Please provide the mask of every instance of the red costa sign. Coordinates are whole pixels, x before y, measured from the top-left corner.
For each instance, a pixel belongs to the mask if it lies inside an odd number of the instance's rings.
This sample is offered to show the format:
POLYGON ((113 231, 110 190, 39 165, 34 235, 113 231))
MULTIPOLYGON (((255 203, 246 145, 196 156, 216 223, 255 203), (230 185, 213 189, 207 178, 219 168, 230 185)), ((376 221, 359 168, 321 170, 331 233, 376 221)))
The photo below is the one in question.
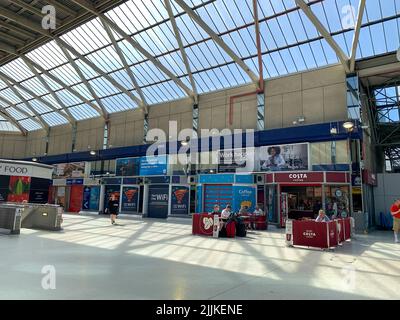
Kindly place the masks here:
POLYGON ((275 182, 282 183, 323 183, 324 181, 324 176, 323 172, 306 172, 302 173, 275 173, 275 182))

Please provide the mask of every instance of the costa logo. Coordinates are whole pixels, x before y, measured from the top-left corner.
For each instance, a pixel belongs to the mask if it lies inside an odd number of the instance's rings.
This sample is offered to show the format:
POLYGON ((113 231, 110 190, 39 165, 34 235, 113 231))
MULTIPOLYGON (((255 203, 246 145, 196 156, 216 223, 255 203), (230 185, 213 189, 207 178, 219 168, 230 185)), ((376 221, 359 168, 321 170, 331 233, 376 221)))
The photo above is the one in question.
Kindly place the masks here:
POLYGON ((214 224, 213 219, 214 218, 208 217, 204 217, 203 220, 203 226, 205 230, 209 230, 213 225, 214 224))
POLYGON ((308 175, 306 174, 289 174, 289 178, 292 179, 307 179, 308 177, 308 175))
POLYGON ((314 238, 316 237, 316 233, 313 231, 311 230, 307 230, 303 232, 303 236, 307 238, 314 238))

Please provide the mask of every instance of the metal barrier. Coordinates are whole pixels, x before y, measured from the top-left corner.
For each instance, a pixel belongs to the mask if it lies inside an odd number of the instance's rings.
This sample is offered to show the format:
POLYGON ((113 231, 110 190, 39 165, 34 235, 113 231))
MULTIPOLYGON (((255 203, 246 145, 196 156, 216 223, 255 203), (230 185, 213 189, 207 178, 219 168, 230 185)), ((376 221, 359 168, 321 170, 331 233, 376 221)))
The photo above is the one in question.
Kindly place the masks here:
POLYGON ((9 230, 9 233, 19 234, 19 229, 22 228, 57 231, 61 230, 63 208, 57 205, 45 204, 37 204, 25 203, 21 204, 9 203, 0 204, 0 229, 9 230))
POLYGON ((5 234, 20 234, 21 222, 21 218, 24 207, 22 206, 14 205, 0 204, 0 233, 5 234))

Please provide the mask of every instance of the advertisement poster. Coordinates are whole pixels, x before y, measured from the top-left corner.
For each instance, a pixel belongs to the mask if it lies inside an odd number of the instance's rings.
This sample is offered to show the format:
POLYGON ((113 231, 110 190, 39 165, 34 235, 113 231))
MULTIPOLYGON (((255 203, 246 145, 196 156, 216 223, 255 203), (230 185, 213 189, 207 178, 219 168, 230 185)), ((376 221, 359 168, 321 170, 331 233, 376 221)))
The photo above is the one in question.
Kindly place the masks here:
POLYGON ((29 202, 34 203, 39 203, 44 204, 49 202, 49 192, 51 181, 47 179, 37 178, 31 178, 29 197, 29 202))
POLYGON ((186 215, 189 214, 189 198, 190 192, 189 187, 185 186, 172 186, 171 201, 171 214, 182 214, 186 215))
POLYGON ((36 203, 43 204, 48 203, 48 198, 49 194, 48 190, 30 190, 29 198, 29 202, 32 203, 36 203))
POLYGON ((302 144, 282 145, 270 146, 259 147, 260 171, 309 171, 309 146, 306 142, 302 144))
MULTIPOLYGON (((240 168, 243 170, 246 166, 248 164, 254 163, 254 149, 250 148, 242 148, 244 149, 222 150, 218 150, 218 172, 222 173, 235 172, 240 168)), ((250 171, 254 171, 252 167, 250 171)))
POLYGON ((92 186, 90 191, 89 208, 91 210, 98 211, 99 209, 100 191, 100 186, 92 186))
POLYGON ((83 186, 77 185, 72 185, 70 191, 69 210, 71 212, 77 213, 81 210, 82 206, 83 198, 83 186))
POLYGON ((117 159, 116 162, 116 176, 139 176, 140 158, 123 158, 121 159, 117 159))
POLYGON ((256 203, 256 189, 255 187, 247 186, 235 186, 233 187, 234 191, 234 197, 233 208, 234 212, 238 212, 241 208, 242 206, 246 206, 248 208, 248 212, 250 213, 254 212, 256 203))
POLYGON ((83 178, 85 175, 85 162, 76 162, 74 163, 68 163, 58 164, 54 166, 54 169, 53 178, 57 179, 66 178, 83 178))
POLYGON ((89 187, 85 186, 83 192, 83 197, 82 210, 90 210, 90 201, 91 187, 89 187))
POLYGON ((0 176, 0 202, 6 202, 8 197, 10 181, 10 176, 0 176))
POLYGON ((121 212, 132 213, 137 213, 138 211, 139 199, 139 187, 137 186, 124 186, 122 187, 121 202, 121 212))
POLYGON ((169 192, 169 185, 161 185, 159 186, 155 185, 149 187, 148 202, 148 217, 153 218, 162 218, 166 219, 168 215, 169 192))
POLYGON ((9 186, 9 192, 7 197, 7 201, 10 202, 18 202, 29 201, 29 197, 30 185, 31 178, 29 177, 12 176, 10 179, 9 186))
POLYGON ((65 196, 66 188, 64 187, 57 187, 56 200, 56 204, 58 204, 65 208, 65 196))
POLYGON ((359 174, 352 174, 352 186, 357 187, 361 187, 362 182, 361 175, 359 174))
POLYGON ((163 155, 161 156, 144 157, 140 158, 140 176, 147 176, 162 175, 166 175, 167 173, 167 156, 163 155))

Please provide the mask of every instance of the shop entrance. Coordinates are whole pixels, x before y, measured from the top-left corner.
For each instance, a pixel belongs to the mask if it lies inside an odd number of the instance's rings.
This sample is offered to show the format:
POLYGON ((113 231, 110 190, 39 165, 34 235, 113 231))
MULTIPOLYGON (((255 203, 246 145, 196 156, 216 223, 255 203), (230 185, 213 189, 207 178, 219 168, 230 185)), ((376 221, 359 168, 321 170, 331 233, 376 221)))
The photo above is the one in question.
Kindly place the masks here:
POLYGON ((287 215, 287 219, 298 219, 305 218, 314 219, 317 215, 319 210, 322 209, 322 185, 304 186, 289 186, 281 185, 280 191, 281 191, 282 210, 287 211, 282 213, 287 215))

